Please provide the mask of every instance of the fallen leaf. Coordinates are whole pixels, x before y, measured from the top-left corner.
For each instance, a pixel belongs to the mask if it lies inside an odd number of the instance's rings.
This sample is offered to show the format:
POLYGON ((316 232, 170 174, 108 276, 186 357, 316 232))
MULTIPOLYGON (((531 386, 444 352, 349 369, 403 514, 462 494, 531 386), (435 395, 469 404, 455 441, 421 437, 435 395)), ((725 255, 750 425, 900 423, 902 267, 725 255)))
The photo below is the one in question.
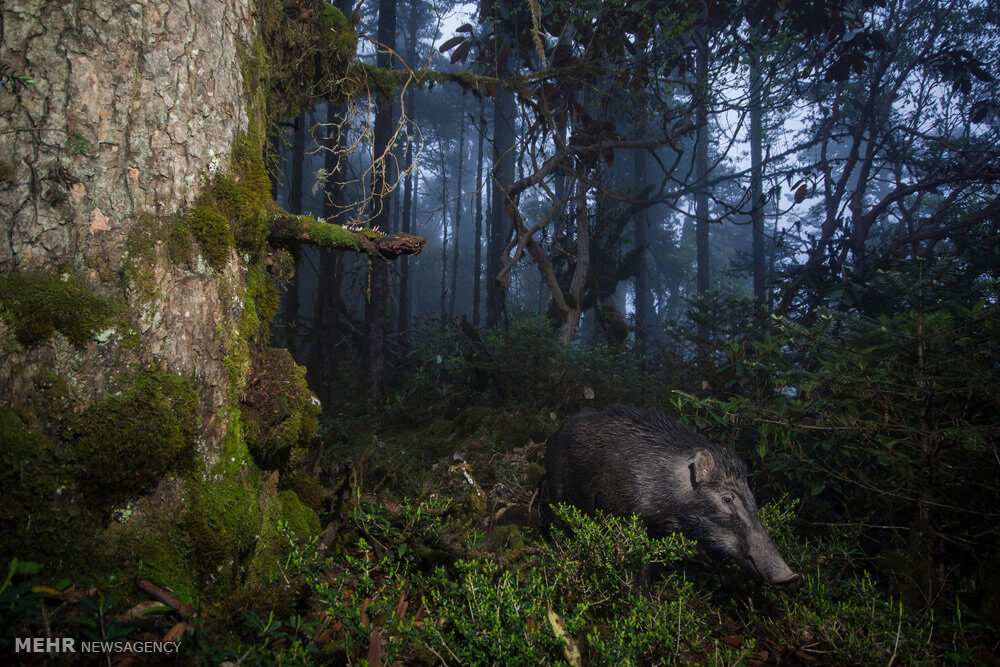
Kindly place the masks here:
POLYGON ((175 624, 166 634, 163 639, 163 642, 170 642, 177 641, 183 634, 187 626, 185 622, 182 621, 175 624))
POLYGON ((158 601, 144 601, 137 604, 122 614, 117 617, 117 620, 124 623, 132 623, 150 614, 157 613, 171 612, 171 608, 158 601))

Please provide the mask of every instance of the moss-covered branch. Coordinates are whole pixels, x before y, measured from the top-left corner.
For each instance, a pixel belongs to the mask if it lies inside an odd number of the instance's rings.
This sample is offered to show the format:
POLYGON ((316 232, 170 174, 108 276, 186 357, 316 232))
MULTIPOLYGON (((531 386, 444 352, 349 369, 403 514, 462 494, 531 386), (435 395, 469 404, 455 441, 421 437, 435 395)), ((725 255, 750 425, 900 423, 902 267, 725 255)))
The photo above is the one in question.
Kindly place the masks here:
POLYGON ((271 215, 270 236, 272 241, 277 242, 293 240, 331 250, 345 250, 363 253, 368 256, 391 260, 403 255, 418 255, 426 242, 425 238, 404 234, 384 234, 372 229, 364 228, 355 230, 322 221, 307 215, 293 215, 283 211, 277 211, 271 215))

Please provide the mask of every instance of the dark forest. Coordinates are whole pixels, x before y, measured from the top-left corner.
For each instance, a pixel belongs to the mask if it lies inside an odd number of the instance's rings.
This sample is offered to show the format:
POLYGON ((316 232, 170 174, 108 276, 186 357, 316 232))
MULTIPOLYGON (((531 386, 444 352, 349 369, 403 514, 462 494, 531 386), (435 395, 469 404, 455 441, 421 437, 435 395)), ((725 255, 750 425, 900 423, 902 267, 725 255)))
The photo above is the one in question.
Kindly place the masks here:
POLYGON ((93 1, 0 3, 0 561, 0 653, 9 664, 574 664, 923 664, 996 662, 1000 589, 1000 6, 981 0, 674 1, 208 0, 199 3, 93 1))

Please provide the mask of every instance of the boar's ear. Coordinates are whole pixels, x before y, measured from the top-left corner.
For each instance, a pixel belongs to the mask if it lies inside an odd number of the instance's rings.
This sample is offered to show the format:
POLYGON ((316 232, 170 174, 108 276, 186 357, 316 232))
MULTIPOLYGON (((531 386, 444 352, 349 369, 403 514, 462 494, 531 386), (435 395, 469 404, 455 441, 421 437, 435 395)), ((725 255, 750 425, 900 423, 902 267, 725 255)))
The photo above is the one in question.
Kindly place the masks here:
POLYGON ((704 482, 714 467, 714 460, 711 454, 707 449, 699 448, 694 452, 694 460, 691 466, 691 474, 692 486, 696 486, 701 483, 704 482))

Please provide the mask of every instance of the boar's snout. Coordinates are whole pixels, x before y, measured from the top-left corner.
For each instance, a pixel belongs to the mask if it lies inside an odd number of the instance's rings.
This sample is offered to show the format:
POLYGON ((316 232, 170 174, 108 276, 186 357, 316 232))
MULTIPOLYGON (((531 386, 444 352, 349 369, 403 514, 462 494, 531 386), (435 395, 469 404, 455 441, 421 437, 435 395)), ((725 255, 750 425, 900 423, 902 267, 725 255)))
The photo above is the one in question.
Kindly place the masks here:
POLYGON ((769 583, 778 588, 783 588, 792 584, 800 580, 800 575, 789 571, 787 577, 770 581, 769 583))
POLYGON ((748 560, 752 570, 762 579, 771 585, 780 588, 785 587, 799 580, 800 576, 791 570, 769 537, 762 531, 751 546, 748 556, 748 560))

